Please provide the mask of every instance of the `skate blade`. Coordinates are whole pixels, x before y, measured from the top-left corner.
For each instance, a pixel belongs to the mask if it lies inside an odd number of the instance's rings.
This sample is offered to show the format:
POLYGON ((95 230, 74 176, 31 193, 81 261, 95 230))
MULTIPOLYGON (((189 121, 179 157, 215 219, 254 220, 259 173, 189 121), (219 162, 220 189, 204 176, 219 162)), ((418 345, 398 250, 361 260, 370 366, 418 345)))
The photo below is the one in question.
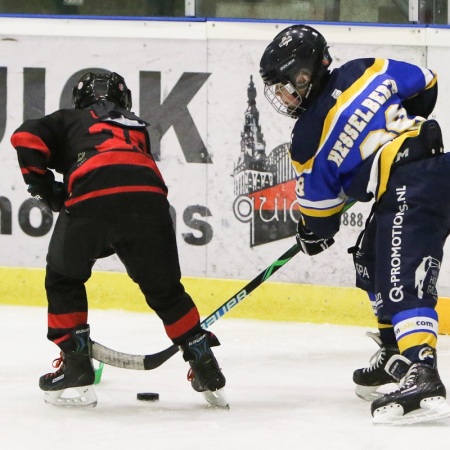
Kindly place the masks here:
POLYGON ((201 392, 206 401, 211 405, 217 408, 230 409, 228 400, 225 393, 224 388, 214 391, 205 391, 201 392))
POLYGON ((440 396, 436 397, 426 398, 420 402, 420 409, 411 412, 403 416, 403 409, 402 405, 394 404, 374 411, 373 423, 379 425, 385 424, 388 425, 407 425, 440 420, 450 418, 450 405, 447 403, 445 398, 440 396))
POLYGON ((367 401, 371 402, 381 397, 386 394, 398 389, 398 385, 394 383, 387 383, 389 384, 378 386, 366 386, 356 385, 355 390, 355 394, 360 398, 367 401))
POLYGON ((45 402, 54 406, 69 407, 81 407, 88 406, 95 407, 97 404, 97 397, 92 386, 85 386, 81 387, 77 387, 54 391, 44 391, 44 400, 45 402))

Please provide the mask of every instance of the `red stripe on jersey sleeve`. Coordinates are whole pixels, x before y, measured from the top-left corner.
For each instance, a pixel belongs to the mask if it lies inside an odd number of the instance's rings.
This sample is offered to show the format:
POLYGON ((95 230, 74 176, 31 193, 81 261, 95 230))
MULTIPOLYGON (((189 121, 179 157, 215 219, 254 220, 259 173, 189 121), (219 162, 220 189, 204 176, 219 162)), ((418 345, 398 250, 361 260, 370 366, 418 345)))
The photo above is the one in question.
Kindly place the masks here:
POLYGON ((31 173, 36 173, 40 175, 42 175, 46 174, 47 170, 48 169, 42 169, 35 167, 30 166, 28 167, 21 168, 21 172, 23 175, 27 175, 31 173))
POLYGON ((49 157, 50 155, 50 151, 46 144, 42 140, 42 139, 35 135, 31 133, 27 132, 17 132, 12 135, 11 140, 12 145, 17 149, 19 147, 26 148, 32 150, 40 151, 49 157))

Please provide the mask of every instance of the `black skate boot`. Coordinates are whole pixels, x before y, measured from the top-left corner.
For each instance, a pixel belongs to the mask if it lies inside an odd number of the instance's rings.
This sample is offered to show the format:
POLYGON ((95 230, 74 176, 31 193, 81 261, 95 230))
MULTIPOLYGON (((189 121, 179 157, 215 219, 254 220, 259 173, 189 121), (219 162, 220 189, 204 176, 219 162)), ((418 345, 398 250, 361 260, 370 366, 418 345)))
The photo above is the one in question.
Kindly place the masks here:
POLYGON ((188 375, 188 380, 191 381, 192 388, 196 391, 202 393, 207 402, 215 406, 229 408, 223 389, 226 382, 225 378, 210 347, 220 345, 219 341, 212 333, 204 332, 195 335, 189 338, 182 347, 184 359, 189 362, 190 368, 188 375))
POLYGON ((92 386, 95 380, 95 371, 91 360, 89 348, 89 325, 83 325, 75 328, 72 333, 72 339, 77 343, 77 350, 68 353, 60 352, 60 358, 53 360, 53 366, 58 369, 56 372, 46 374, 40 377, 39 386, 45 393, 45 402, 59 406, 96 406, 97 402, 97 398, 92 386), (73 391, 78 392, 78 396, 63 397, 64 392, 71 387, 73 391))
MULTIPOLYGON (((416 362, 411 364, 408 371, 405 376, 401 381, 399 390, 386 394, 372 402, 371 409, 374 423, 379 424, 410 424, 446 418, 450 416, 450 407, 446 401, 446 390, 439 376, 434 357, 434 364, 430 365, 416 362)), ((401 356, 396 356, 389 362, 389 366, 395 366, 395 358, 399 358, 406 359, 401 356)), ((430 348, 428 350, 434 354, 434 350, 430 348)), ((388 366, 386 370, 391 370, 388 366)))
POLYGON ((367 332, 366 335, 372 338, 377 343, 380 348, 371 358, 369 367, 355 370, 353 374, 353 380, 356 385, 355 392, 357 396, 365 400, 371 401, 383 395, 383 393, 378 392, 378 389, 385 385, 398 382, 398 380, 391 374, 385 371, 386 364, 392 356, 400 354, 397 346, 385 346, 381 340, 378 333, 367 332))

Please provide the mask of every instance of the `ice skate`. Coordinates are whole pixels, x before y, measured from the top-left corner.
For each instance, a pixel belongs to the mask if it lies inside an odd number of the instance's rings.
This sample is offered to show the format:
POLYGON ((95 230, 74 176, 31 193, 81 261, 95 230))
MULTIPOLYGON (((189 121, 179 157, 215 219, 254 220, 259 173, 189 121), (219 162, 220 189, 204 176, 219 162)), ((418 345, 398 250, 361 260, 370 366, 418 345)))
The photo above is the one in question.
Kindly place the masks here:
POLYGON ((421 422, 434 421, 450 417, 450 406, 446 400, 446 390, 439 376, 437 368, 423 363, 412 363, 406 375, 401 381, 399 389, 383 396, 372 402, 371 409, 374 423, 395 425, 412 424, 421 422))
POLYGON ((357 396, 367 401, 371 401, 384 395, 380 390, 392 390, 398 387, 398 380, 391 374, 385 371, 386 364, 392 356, 400 354, 397 346, 385 346, 378 333, 367 332, 366 335, 372 338, 380 348, 371 358, 369 367, 355 370, 353 374, 353 380, 356 385, 355 392, 357 396))
POLYGON ((95 380, 95 373, 90 356, 88 343, 89 337, 89 325, 84 325, 74 329, 72 335, 77 345, 77 350, 67 353, 61 352, 60 358, 53 360, 53 366, 58 369, 56 372, 46 374, 40 377, 39 384, 40 388, 44 391, 44 402, 57 406, 96 406, 97 402, 97 397, 92 386, 95 380))
POLYGON ((195 335, 188 339, 182 348, 184 359, 189 362, 190 368, 188 375, 188 379, 191 383, 192 387, 196 392, 200 392, 208 403, 214 406, 224 408, 229 408, 229 404, 224 391, 226 380, 209 345, 215 346, 220 344, 216 337, 211 333, 206 332, 195 335))

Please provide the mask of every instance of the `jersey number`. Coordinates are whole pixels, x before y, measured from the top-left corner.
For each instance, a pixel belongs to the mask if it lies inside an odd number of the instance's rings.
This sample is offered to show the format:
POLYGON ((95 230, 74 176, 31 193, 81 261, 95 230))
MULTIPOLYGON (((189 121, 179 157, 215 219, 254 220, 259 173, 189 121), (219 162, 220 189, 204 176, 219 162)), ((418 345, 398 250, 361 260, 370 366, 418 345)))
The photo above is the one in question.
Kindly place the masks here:
POLYGON ((103 123, 97 123, 89 128, 89 132, 92 134, 103 134, 111 136, 105 139, 101 144, 95 147, 100 152, 116 149, 131 150, 147 153, 145 134, 141 131, 122 128, 103 123))

